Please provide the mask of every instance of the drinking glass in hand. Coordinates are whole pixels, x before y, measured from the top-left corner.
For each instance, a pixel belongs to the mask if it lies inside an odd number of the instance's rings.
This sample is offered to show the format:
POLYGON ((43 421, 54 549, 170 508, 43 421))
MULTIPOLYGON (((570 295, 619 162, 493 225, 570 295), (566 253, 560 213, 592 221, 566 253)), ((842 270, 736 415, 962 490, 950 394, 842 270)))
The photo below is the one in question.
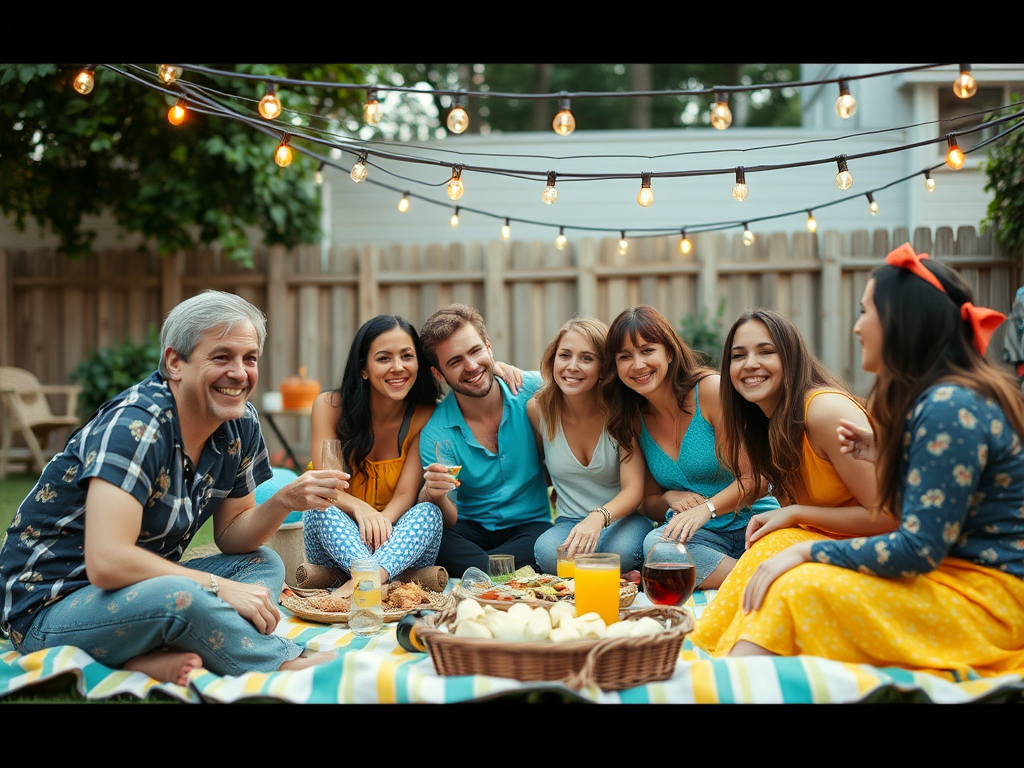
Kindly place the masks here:
POLYGON ((649 600, 654 604, 681 607, 689 600, 695 590, 695 567, 691 556, 684 543, 662 537, 646 554, 641 572, 643 590, 649 600))
MULTIPOLYGON (((347 472, 344 461, 341 440, 337 439, 329 439, 323 441, 322 445, 321 462, 321 469, 332 469, 347 472)), ((331 499, 336 503, 337 499, 331 499)))
POLYGON ((435 443, 435 451, 437 462, 445 466, 455 482, 452 491, 458 486, 457 478, 461 468, 461 464, 456 453, 452 440, 440 440, 435 443))

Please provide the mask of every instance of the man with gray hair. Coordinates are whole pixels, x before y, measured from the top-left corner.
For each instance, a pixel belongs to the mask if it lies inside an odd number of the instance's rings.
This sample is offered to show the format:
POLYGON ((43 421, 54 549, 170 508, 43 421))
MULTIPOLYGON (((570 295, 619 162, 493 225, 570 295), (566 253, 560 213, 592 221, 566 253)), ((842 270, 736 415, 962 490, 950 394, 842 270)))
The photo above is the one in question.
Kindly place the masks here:
POLYGON ((258 308, 230 292, 206 291, 178 304, 166 317, 161 332, 161 357, 157 371, 104 404, 51 461, 16 513, 0 552, 0 627, 21 654, 65 644, 80 647, 106 666, 144 672, 157 680, 185 685, 191 672, 201 667, 221 675, 300 669, 333 659, 334 653, 303 654, 301 646, 273 633, 281 618, 276 602, 286 576, 280 555, 264 545, 293 509, 325 509, 339 490, 347 488, 348 475, 334 470, 309 471, 257 506, 254 490, 273 475, 256 413, 249 401, 258 381, 257 361, 266 338, 266 317, 258 308), (218 554, 180 562, 181 556, 200 527, 212 516, 218 554))

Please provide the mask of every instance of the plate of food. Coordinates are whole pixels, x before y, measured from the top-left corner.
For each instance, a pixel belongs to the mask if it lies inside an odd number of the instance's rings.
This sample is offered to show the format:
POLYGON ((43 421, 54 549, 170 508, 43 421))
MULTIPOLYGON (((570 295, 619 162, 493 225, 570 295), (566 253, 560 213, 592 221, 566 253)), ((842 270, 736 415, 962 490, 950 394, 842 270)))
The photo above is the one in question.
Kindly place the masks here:
MULTIPOLYGON (((351 598, 338 596, 328 589, 302 589, 285 586, 280 598, 280 604, 296 617, 322 624, 347 623, 351 606, 351 598)), ((455 604, 455 599, 451 593, 446 594, 425 589, 415 582, 395 581, 382 585, 381 591, 384 622, 395 622, 414 610, 425 609, 440 611, 455 604)))
MULTIPOLYGON (((512 578, 502 584, 485 581, 468 582, 465 578, 452 590, 457 599, 472 598, 486 605, 490 605, 501 610, 507 610, 512 604, 523 603, 534 605, 549 606, 558 602, 575 602, 574 587, 574 580, 562 578, 551 574, 538 574, 528 565, 516 571, 512 578)), ((620 607, 624 608, 631 605, 637 594, 637 586, 623 577, 620 581, 620 607)))

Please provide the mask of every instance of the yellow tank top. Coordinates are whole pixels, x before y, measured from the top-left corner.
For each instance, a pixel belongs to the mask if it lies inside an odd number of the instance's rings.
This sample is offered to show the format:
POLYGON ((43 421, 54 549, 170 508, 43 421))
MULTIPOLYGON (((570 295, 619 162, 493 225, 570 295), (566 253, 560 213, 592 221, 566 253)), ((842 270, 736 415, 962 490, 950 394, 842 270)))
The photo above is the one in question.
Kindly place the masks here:
MULTIPOLYGON (((804 435, 800 473, 804 491, 797 496, 796 503, 812 506, 842 507, 847 506, 859 506, 860 502, 844 483, 831 463, 817 455, 810 444, 805 431, 804 435)), ((866 415, 866 409, 859 401, 842 391, 823 389, 810 394, 805 401, 805 423, 810 402, 816 396, 823 393, 834 393, 841 394, 851 400, 866 415)))
MULTIPOLYGON (((413 436, 416 432, 415 425, 424 420, 429 406, 417 405, 407 433, 401 446, 400 455, 396 458, 379 461, 366 461, 366 475, 354 473, 348 489, 349 494, 368 503, 379 511, 383 510, 392 499, 403 467, 408 454, 408 449, 413 436)), ((413 460, 419 460, 417 455, 413 460)))

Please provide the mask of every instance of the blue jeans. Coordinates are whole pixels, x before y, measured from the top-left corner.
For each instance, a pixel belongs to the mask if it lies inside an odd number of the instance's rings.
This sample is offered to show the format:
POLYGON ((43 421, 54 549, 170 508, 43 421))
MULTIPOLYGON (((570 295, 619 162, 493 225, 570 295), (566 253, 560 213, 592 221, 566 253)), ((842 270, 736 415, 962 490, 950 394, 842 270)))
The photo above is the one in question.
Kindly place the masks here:
MULTIPOLYGON (((621 573, 639 569, 646 551, 644 547, 645 536, 652 531, 653 521, 638 512, 633 513, 616 521, 610 526, 602 530, 595 552, 619 554, 621 573)), ((553 574, 557 573, 557 548, 565 541, 573 527, 581 520, 559 516, 555 521, 553 527, 538 537, 534 548, 536 562, 543 573, 553 574)))
MULTIPOLYGON (((81 648, 103 665, 117 669, 130 660, 163 647, 199 654, 206 669, 218 675, 239 675, 249 672, 270 672, 300 655, 302 648, 290 640, 274 634, 263 635, 229 604, 187 576, 158 576, 114 591, 87 586, 40 610, 17 650, 24 654, 65 644, 81 648)), ((279 555, 265 546, 251 553, 236 555, 219 554, 188 560, 187 567, 236 581, 267 586, 275 603, 284 583, 285 567, 279 555)))
MULTIPOLYGON (((715 531, 701 528, 696 531, 690 541, 684 542, 694 562, 696 574, 696 584, 698 589, 706 577, 712 573, 726 555, 738 560, 745 550, 745 526, 737 529, 722 531, 715 531)), ((662 524, 647 535, 644 542, 645 553, 661 538, 666 524, 662 524)))

